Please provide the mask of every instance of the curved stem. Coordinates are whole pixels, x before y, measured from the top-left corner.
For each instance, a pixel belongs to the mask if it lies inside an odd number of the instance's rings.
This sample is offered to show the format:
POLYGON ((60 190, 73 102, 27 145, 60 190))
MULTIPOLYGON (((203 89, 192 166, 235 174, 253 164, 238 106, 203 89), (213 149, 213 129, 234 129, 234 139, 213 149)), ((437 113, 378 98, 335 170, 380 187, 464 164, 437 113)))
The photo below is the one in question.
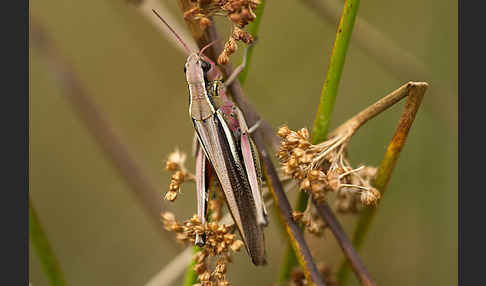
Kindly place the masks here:
MULTIPOLYGON (((427 83, 421 82, 416 83, 410 82, 396 91, 403 91, 403 87, 406 87, 406 94, 408 98, 406 105, 400 119, 394 135, 385 153, 384 158, 379 167, 377 175, 373 183, 374 187, 378 189, 383 197, 404 144, 407 138, 408 134, 428 85, 427 83)), ((365 209, 361 214, 352 239, 353 244, 358 251, 361 247, 380 204, 375 207, 365 209)), ((343 261, 338 272, 338 281, 343 285, 347 282, 349 275, 349 266, 347 261, 343 261)))

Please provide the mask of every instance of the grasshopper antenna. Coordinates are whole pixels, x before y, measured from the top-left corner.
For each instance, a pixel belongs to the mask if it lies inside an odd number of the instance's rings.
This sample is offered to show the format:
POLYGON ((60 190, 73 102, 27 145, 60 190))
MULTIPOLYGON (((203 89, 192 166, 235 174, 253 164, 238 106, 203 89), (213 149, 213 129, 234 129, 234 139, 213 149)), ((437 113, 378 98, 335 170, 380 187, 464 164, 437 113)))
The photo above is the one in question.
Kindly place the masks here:
POLYGON ((192 52, 187 45, 182 39, 173 29, 160 15, 158 12, 153 9, 152 10, 156 15, 167 27, 175 36, 184 47, 188 54, 191 54, 192 52))

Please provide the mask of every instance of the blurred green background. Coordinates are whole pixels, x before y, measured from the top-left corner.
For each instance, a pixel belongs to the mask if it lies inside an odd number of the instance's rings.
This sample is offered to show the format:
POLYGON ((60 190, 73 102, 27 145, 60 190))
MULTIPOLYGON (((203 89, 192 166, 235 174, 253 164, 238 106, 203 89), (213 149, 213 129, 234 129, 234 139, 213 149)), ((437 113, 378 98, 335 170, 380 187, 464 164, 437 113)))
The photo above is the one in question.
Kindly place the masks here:
MULTIPOLYGON (((359 49, 352 37, 332 121, 335 126, 409 80, 428 81, 430 85, 399 161, 381 208, 362 249, 362 258, 378 285, 456 285, 458 249, 457 198, 457 112, 449 112, 446 106, 457 109, 457 1, 385 1, 362 1, 358 14, 401 47, 417 57, 432 74, 432 78, 410 78, 404 75, 391 73, 359 49), (437 93, 438 85, 450 93, 437 93)), ((130 188, 115 169, 72 108, 41 54, 32 46, 30 55, 30 193, 46 232, 60 262, 69 285, 143 285, 181 251, 163 238, 134 196, 130 188)), ((193 131, 188 115, 188 97, 183 68, 186 56, 178 50, 132 5, 120 0, 46 1, 31 1, 31 17, 40 22, 72 65, 83 85, 122 139, 141 163, 145 172, 159 189, 161 205, 169 205, 161 199, 167 189, 170 176, 163 168, 167 155, 177 147, 190 153, 193 131)), ((251 102, 274 127, 286 123, 293 129, 311 127, 328 65, 337 23, 330 25, 298 0, 267 1, 259 37, 245 90, 251 102)), ((365 163, 378 166, 404 106, 402 102, 362 128, 351 141, 350 154, 353 164, 365 163)), ((269 266, 254 268, 243 251, 229 267, 229 278, 233 285, 268 285, 275 281, 285 244, 273 216, 266 234, 269 266)), ((338 265, 342 257, 332 234, 327 230, 323 238, 308 237, 308 242, 317 261, 338 265)), ((196 212, 195 193, 191 184, 186 184, 182 194, 171 208, 181 221, 196 212)), ((34 286, 49 285, 37 256, 31 247, 29 267, 30 280, 34 286)), ((164 0, 164 4, 183 26, 177 2, 164 0)), ((349 215, 339 218, 350 235, 356 219, 349 215)), ((229 32, 225 19, 217 18, 219 31, 229 32)), ((193 171, 194 161, 191 157, 186 164, 193 171)), ((238 63, 239 53, 231 58, 238 63)), ((173 284, 181 285, 182 277, 173 284)))

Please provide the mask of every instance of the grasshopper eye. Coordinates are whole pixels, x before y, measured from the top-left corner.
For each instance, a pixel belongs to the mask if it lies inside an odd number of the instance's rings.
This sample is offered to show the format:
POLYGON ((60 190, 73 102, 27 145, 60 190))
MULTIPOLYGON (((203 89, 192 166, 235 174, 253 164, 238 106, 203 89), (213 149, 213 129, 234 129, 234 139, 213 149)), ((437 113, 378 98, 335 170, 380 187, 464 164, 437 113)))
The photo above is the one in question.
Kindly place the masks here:
POLYGON ((184 67, 184 72, 185 74, 187 70, 185 64, 184 67))
POLYGON ((211 64, 205 61, 202 61, 201 66, 204 72, 208 72, 211 68, 211 64))

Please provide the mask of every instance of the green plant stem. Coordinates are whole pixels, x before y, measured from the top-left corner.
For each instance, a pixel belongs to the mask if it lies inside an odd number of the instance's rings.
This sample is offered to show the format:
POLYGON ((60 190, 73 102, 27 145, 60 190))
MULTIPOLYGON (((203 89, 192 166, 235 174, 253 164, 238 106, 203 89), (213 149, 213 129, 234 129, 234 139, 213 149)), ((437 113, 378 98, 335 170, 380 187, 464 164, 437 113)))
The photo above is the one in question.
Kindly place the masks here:
MULTIPOLYGON (((195 259, 193 258, 187 268, 187 270, 185 276, 183 285, 186 286, 191 286, 197 283, 198 281, 198 276, 195 270, 194 271, 194 267, 196 263, 195 259)), ((198 246, 194 246, 193 249, 193 254, 195 254, 201 250, 198 246)))
POLYGON ((331 115, 334 108, 335 100, 337 95, 338 89, 351 36, 359 5, 360 0, 346 0, 338 28, 326 79, 323 85, 320 102, 313 126, 312 137, 312 143, 314 144, 319 143, 325 140, 328 132, 331 115))
MULTIPOLYGON (((407 137, 412 124, 415 118, 428 85, 427 83, 410 83, 407 85, 408 93, 408 99, 400 119, 394 135, 388 146, 383 159, 378 169, 377 175, 372 185, 380 191, 382 198, 386 190, 396 164, 407 137)), ((375 207, 363 210, 358 221, 352 240, 354 246, 358 251, 362 245, 380 204, 375 207)), ((337 275, 340 285, 345 285, 348 280, 350 269, 349 264, 346 260, 342 262, 337 275)))
POLYGON ((43 268, 50 281, 51 285, 56 286, 63 286, 67 285, 64 279, 64 277, 59 264, 53 251, 50 245, 46 235, 39 220, 36 212, 33 206, 31 199, 29 197, 29 237, 32 244, 38 255, 43 268))
MULTIPOLYGON (((327 74, 321 93, 320 103, 316 114, 312 132, 311 144, 316 144, 325 140, 328 132, 330 119, 333 111, 338 90, 340 80, 344 65, 345 59, 349 44, 360 1, 358 0, 346 0, 339 24, 327 74)), ((289 245, 286 251, 279 276, 279 282, 282 283, 289 280, 291 271, 297 264, 293 250, 289 245)), ((299 192, 296 210, 300 211, 304 211, 307 204, 307 194, 303 192, 299 192)))
MULTIPOLYGON (((261 0, 261 3, 259 4, 254 12, 256 16, 255 20, 253 22, 249 23, 246 29, 253 37, 256 42, 258 39, 258 33, 261 20, 266 2, 265 0, 261 0)), ((248 47, 246 64, 245 67, 239 76, 239 80, 241 85, 244 85, 246 81, 248 74, 248 72, 252 57, 255 45, 252 45, 248 47)))

